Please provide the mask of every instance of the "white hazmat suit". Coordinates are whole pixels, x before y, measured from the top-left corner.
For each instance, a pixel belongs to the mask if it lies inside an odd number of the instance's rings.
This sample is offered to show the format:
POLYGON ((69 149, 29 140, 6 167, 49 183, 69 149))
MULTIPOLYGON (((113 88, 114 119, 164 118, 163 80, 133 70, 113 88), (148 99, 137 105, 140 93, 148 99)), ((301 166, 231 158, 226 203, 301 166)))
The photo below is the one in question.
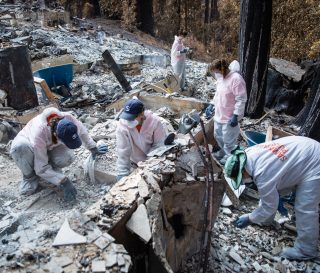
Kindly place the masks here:
MULTIPOLYGON (((214 136, 220 148, 221 148, 218 155, 219 158, 226 158, 230 155, 232 150, 236 147, 237 141, 240 131, 239 124, 233 127, 228 123, 233 115, 237 115, 239 120, 241 120, 244 114, 247 98, 246 85, 244 80, 238 72, 234 71, 230 71, 224 78, 220 76, 217 80, 216 91, 213 101, 215 107, 214 124, 214 136)), ((238 69, 237 62, 231 67, 234 69, 238 69)))
POLYGON ((19 186, 21 194, 31 194, 35 192, 38 186, 38 182, 41 178, 48 182, 57 186, 67 177, 58 170, 71 164, 75 158, 73 151, 58 139, 56 145, 52 141, 52 137, 51 128, 48 124, 47 119, 51 114, 57 114, 59 117, 67 119, 73 122, 77 126, 79 138, 88 150, 96 147, 96 143, 89 135, 84 125, 69 113, 61 112, 55 108, 47 108, 42 113, 31 120, 26 125, 15 138, 12 143, 10 153, 15 162, 23 174, 23 179, 19 186))
POLYGON ((266 223, 273 219, 276 213, 279 201, 279 194, 286 193, 291 190, 296 190, 295 210, 296 218, 297 238, 294 244, 294 248, 288 252, 289 256, 295 254, 290 258, 312 258, 317 256, 317 250, 319 234, 319 215, 318 211, 320 200, 320 143, 312 139, 299 136, 291 136, 257 145, 246 149, 247 159, 245 169, 252 178, 258 189, 260 197, 260 206, 249 215, 250 221, 254 223, 266 223))
POLYGON ((182 41, 183 38, 179 36, 175 36, 174 42, 171 49, 171 64, 173 68, 174 73, 178 76, 179 80, 179 85, 182 90, 185 86, 185 76, 186 72, 185 71, 186 53, 181 53, 185 48, 182 41))
POLYGON ((144 114, 146 118, 143 123, 139 133, 138 129, 136 127, 130 128, 126 125, 127 121, 123 119, 120 119, 116 130, 117 146, 117 152, 118 156, 117 163, 117 174, 120 176, 125 176, 130 174, 131 165, 131 161, 135 163, 146 160, 148 153, 159 146, 163 145, 165 139, 167 135, 167 131, 165 127, 161 122, 160 118, 151 112, 152 111, 146 110, 144 114))

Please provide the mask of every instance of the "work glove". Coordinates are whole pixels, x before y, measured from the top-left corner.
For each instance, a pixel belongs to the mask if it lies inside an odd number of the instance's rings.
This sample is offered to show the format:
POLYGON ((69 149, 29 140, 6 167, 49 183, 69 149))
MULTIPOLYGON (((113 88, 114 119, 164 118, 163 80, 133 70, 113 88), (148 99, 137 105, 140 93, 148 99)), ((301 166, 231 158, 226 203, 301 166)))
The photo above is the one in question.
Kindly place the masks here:
POLYGON ((243 215, 237 218, 233 223, 236 227, 240 228, 244 228, 251 224, 251 222, 249 218, 249 214, 244 214, 246 215, 243 215))
POLYGON ((102 143, 103 144, 98 145, 95 147, 91 149, 90 150, 91 153, 94 160, 96 157, 96 155, 101 154, 105 154, 108 150, 108 148, 106 144, 102 143))
POLYGON ((206 108, 205 112, 205 116, 207 120, 211 118, 212 118, 213 114, 214 116, 215 110, 215 106, 212 104, 208 104, 210 105, 206 108))
POLYGON ((175 137, 175 133, 170 133, 166 138, 164 141, 164 144, 167 145, 172 145, 174 141, 175 137))
POLYGON ((288 215, 288 211, 284 206, 284 202, 285 202, 283 198, 280 197, 279 200, 278 209, 277 209, 281 215, 287 217, 288 215))
POLYGON ((77 191, 75 187, 73 185, 69 179, 70 178, 66 178, 63 182, 61 182, 60 186, 59 186, 61 190, 62 190, 64 195, 64 199, 67 201, 72 201, 76 199, 77 191))
POLYGON ((119 181, 124 177, 128 176, 126 175, 117 175, 116 180, 119 181))
POLYGON ((183 54, 188 52, 189 50, 190 49, 186 47, 187 48, 185 48, 179 52, 181 53, 179 54, 183 54))
POLYGON ((233 114, 230 120, 228 121, 230 122, 228 122, 231 127, 234 127, 238 125, 238 115, 233 114))

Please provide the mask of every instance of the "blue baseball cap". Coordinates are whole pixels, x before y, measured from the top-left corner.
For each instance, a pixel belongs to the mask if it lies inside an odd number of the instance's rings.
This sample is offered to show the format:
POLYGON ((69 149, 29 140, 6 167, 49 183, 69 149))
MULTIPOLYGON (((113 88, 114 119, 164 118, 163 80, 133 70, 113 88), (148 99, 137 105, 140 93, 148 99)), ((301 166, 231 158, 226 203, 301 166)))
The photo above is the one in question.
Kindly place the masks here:
POLYGON ((77 132, 78 130, 77 126, 71 121, 64 118, 58 122, 56 130, 57 137, 69 148, 71 149, 75 149, 79 148, 82 144, 82 142, 77 132))
POLYGON ((129 99, 131 100, 127 101, 119 118, 124 119, 129 121, 133 121, 140 113, 144 112, 144 104, 138 99, 129 99))

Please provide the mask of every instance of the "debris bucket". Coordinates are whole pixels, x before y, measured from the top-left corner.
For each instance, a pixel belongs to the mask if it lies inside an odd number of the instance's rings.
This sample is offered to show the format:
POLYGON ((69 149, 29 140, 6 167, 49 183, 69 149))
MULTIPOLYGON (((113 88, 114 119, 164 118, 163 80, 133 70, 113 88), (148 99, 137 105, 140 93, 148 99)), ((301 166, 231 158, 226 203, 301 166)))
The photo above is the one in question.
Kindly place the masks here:
POLYGON ((257 144, 264 143, 266 138, 266 135, 255 131, 245 131, 244 133, 245 139, 247 143, 249 146, 253 146, 257 144))
POLYGON ((65 86, 65 87, 69 88, 70 83, 72 82, 73 76, 73 64, 64 64, 66 65, 55 66, 42 69, 38 70, 39 71, 34 72, 34 76, 44 79, 50 88, 61 86, 65 86))

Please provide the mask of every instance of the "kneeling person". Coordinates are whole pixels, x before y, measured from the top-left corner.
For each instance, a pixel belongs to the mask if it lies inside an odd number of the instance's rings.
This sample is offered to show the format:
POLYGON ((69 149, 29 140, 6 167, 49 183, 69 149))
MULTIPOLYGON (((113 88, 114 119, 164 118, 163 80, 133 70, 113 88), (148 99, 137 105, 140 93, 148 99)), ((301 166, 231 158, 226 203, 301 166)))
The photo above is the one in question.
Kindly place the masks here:
POLYGON ((24 195, 28 195, 32 194, 36 191, 40 178, 59 187, 63 191, 65 200, 71 200, 75 199, 77 191, 68 178, 58 170, 64 167, 68 166, 74 161, 75 157, 72 150, 80 147, 84 143, 85 147, 90 150, 93 156, 107 152, 107 147, 104 145, 97 147, 96 143, 89 135, 83 124, 70 114, 65 112, 61 112, 57 109, 52 107, 44 110, 41 114, 30 120, 24 128, 19 133, 12 142, 10 154, 21 171, 23 175, 23 179, 20 184, 20 193, 24 195))
POLYGON ((130 174, 131 165, 131 161, 136 164, 140 161, 146 160, 148 153, 154 149, 164 144, 171 144, 175 134, 169 134, 167 138, 166 130, 159 117, 154 114, 150 111, 145 111, 143 103, 137 99, 130 99, 125 105, 118 124, 116 132, 117 146, 117 152, 118 156, 117 163, 117 180, 120 180, 121 178, 130 174))

